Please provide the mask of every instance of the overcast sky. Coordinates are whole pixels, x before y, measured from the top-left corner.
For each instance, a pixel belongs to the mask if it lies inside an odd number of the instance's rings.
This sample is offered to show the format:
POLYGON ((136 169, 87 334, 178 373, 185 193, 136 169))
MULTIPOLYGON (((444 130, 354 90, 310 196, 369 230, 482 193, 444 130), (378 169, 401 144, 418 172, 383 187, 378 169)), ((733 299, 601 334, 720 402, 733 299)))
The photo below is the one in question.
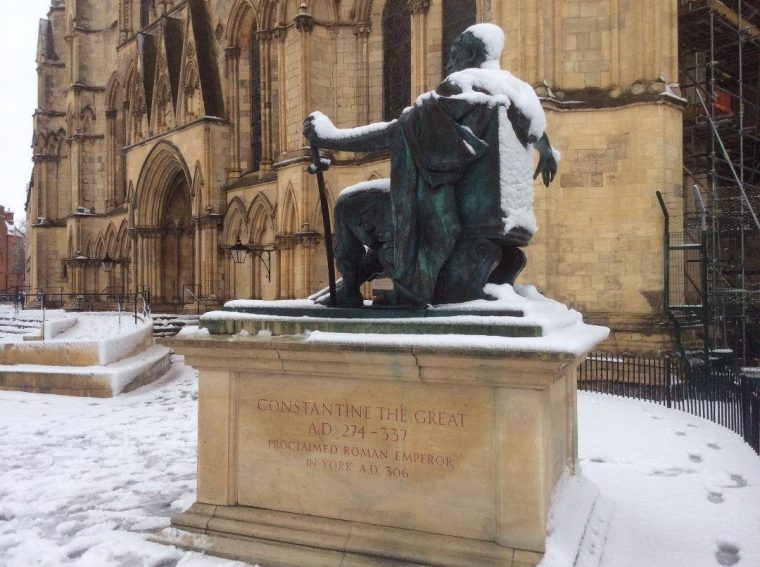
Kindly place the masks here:
POLYGON ((0 50, 3 60, 2 66, 4 70, 0 87, 0 204, 14 211, 18 217, 24 217, 24 209, 26 185, 30 179, 32 166, 31 159, 32 117, 37 101, 36 65, 35 60, 39 19, 46 17, 51 0, 3 0, 0 15, 0 50))

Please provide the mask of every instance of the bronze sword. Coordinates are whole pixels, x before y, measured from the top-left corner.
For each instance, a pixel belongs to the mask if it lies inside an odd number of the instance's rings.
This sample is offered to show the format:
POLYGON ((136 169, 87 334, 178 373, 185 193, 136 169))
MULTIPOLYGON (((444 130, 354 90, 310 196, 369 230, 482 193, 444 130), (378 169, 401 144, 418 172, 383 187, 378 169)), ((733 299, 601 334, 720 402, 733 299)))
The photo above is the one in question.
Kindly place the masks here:
POLYGON ((332 308, 336 306, 336 282, 332 233, 329 210, 329 206, 323 172, 330 168, 330 164, 329 160, 321 158, 317 146, 311 144, 311 151, 312 163, 309 165, 308 172, 317 176, 321 210, 325 235, 325 246, 327 257, 328 271, 329 291, 330 297, 329 304, 332 308))

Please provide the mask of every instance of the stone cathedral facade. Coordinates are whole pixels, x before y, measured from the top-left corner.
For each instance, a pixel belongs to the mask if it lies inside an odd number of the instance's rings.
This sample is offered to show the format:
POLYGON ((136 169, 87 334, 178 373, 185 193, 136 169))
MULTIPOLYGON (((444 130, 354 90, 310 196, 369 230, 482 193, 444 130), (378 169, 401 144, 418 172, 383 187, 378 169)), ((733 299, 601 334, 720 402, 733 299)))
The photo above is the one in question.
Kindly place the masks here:
MULTIPOLYGON (((29 237, 26 276, 29 287, 51 291, 102 293, 150 288, 155 309, 181 309, 199 294, 209 306, 231 298, 299 298, 326 286, 326 265, 315 178, 307 173, 308 154, 301 131, 303 117, 320 109, 341 128, 389 119, 441 81, 448 44, 469 24, 486 21, 501 25, 507 36, 502 66, 535 87, 546 107, 551 143, 563 154, 559 177, 549 189, 536 185, 537 236, 527 249, 529 264, 519 282, 535 284, 542 292, 584 312, 589 320, 613 327, 611 348, 649 350, 668 347, 669 335, 661 316, 663 281, 662 221, 654 191, 676 204, 682 200, 682 107, 677 95, 677 2, 671 0, 299 0, 53 0, 48 17, 40 23, 38 55, 39 103, 34 119, 34 171, 28 198, 29 237), (239 239, 252 250, 245 264, 234 264, 227 250, 239 239), (111 273, 104 273, 97 261, 107 255, 119 262, 111 273)), ((341 187, 389 174, 388 156, 337 152, 326 178, 333 203, 341 187)))

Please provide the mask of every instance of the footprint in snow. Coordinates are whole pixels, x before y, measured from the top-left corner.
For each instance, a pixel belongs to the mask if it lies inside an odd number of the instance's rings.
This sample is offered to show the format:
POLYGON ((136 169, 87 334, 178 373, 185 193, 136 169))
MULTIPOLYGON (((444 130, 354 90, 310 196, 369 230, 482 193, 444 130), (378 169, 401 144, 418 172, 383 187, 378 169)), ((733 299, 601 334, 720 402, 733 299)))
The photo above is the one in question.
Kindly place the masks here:
POLYGON ((748 483, 746 479, 740 475, 736 474, 731 474, 730 476, 731 480, 735 483, 735 487, 738 488, 746 487, 748 483))
POLYGON ((691 462, 698 463, 702 462, 703 459, 702 456, 696 453, 689 453, 688 457, 691 462))
POLYGON ((605 463, 606 461, 605 459, 598 457, 589 458, 590 462, 599 463, 605 463))
POLYGON ((693 428, 698 428, 698 426, 694 424, 690 423, 687 423, 687 426, 693 428))
POLYGON ((714 450, 721 450, 721 447, 715 443, 710 442, 712 443, 707 443, 707 447, 708 447, 714 450))
POLYGON ((717 504, 724 503, 725 499, 721 493, 717 491, 708 491, 708 495, 707 497, 708 501, 712 503, 717 504))
POLYGON ((686 436, 686 432, 682 431, 675 431, 675 434, 678 436, 686 436))
POLYGON ((657 416, 651 415, 650 414, 650 418, 654 420, 661 420, 662 418, 657 416))
POLYGON ((690 469, 686 469, 679 467, 672 467, 664 470, 660 469, 655 470, 649 474, 651 476, 672 477, 676 477, 685 474, 691 474, 697 471, 690 469))
POLYGON ((739 562, 741 558, 739 554, 740 548, 736 545, 724 542, 720 542, 718 545, 718 550, 714 553, 719 564, 723 566, 732 566, 739 562))
POLYGON ((77 545, 72 547, 70 551, 67 552, 67 558, 73 561, 75 561, 79 559, 90 549, 90 545, 84 544, 86 545, 77 545))

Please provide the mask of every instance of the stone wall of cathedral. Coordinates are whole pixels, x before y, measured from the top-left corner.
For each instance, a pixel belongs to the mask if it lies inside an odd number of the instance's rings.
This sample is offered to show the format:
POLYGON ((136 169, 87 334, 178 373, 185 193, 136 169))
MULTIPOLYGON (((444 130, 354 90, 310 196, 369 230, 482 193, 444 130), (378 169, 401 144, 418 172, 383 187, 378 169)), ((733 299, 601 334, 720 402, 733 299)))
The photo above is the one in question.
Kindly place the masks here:
MULTIPOLYGON (((663 287, 662 219, 654 193, 660 189, 671 204, 681 200, 681 109, 677 84, 677 5, 676 1, 567 0, 525 2, 516 0, 54 0, 47 20, 41 22, 38 55, 39 107, 34 119, 34 175, 29 201, 28 286, 79 293, 150 288, 157 308, 180 309, 199 293, 209 306, 229 298, 300 298, 326 286, 326 266, 315 178, 306 173, 308 155, 301 132, 302 119, 312 110, 322 110, 341 128, 387 119, 387 98, 401 91, 406 104, 437 85, 443 74, 445 36, 477 20, 501 25, 508 35, 501 65, 534 86, 544 102, 552 144, 563 154, 559 177, 549 189, 536 185, 536 206, 540 231, 527 249, 529 264, 520 281, 585 312, 588 319, 613 325, 611 348, 650 350, 669 347, 670 337, 660 317, 663 287), (389 44, 408 51, 408 67, 388 70, 385 56, 389 44), (234 264, 226 250, 239 239, 254 250, 243 265, 234 264), (113 273, 105 274, 94 261, 107 255, 120 261, 113 273)), ((337 152, 326 177, 332 203, 344 186, 389 175, 388 155, 337 152)))

